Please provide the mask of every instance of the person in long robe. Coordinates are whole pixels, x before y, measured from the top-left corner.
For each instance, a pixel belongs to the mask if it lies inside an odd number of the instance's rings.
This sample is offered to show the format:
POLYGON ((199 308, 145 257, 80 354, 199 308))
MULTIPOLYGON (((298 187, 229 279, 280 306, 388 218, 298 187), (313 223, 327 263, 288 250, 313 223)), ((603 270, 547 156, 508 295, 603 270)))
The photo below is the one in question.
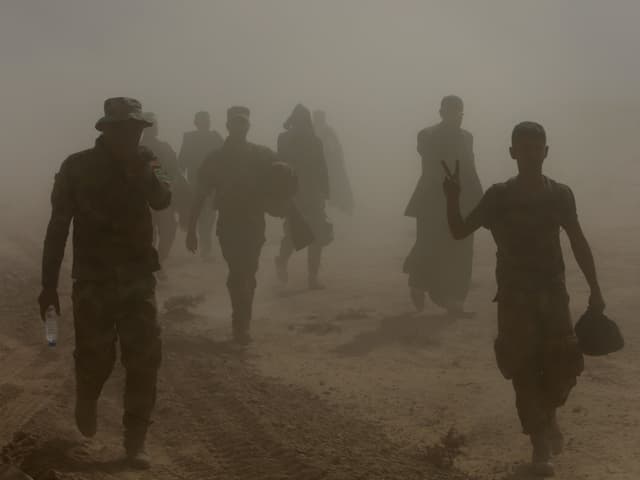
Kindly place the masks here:
POLYGON ((328 205, 350 215, 354 212, 354 196, 344 157, 344 152, 340 141, 335 131, 327 122, 325 112, 321 110, 317 110, 313 112, 313 126, 317 137, 321 140, 328 170, 329 182, 331 186, 331 194, 328 200, 328 205))
POLYGON ((442 193, 443 164, 453 170, 458 162, 463 192, 460 205, 465 214, 481 199, 483 191, 475 166, 473 147, 473 135, 461 128, 464 110, 463 100, 456 96, 443 97, 440 110, 441 122, 419 132, 417 138, 417 148, 422 160, 422 174, 405 211, 405 215, 416 219, 417 229, 416 242, 404 263, 403 271, 409 275, 410 296, 417 311, 423 311, 425 303, 425 293, 437 305, 456 315, 462 313, 471 282, 473 251, 473 235, 462 241, 456 241, 452 238, 448 228, 442 193))
MULTIPOLYGON (((295 171, 298 182, 298 189, 293 202, 312 231, 315 241, 307 247, 308 277, 309 288, 313 290, 325 288, 318 278, 323 250, 333 239, 333 225, 328 221, 325 206, 329 198, 330 187, 327 167, 321 141, 314 132, 310 110, 298 103, 284 125, 285 131, 278 136, 278 157, 295 171)), ((283 238, 278 256, 275 261, 278 279, 284 284, 288 281, 288 263, 295 250, 290 222, 285 221, 283 238)))

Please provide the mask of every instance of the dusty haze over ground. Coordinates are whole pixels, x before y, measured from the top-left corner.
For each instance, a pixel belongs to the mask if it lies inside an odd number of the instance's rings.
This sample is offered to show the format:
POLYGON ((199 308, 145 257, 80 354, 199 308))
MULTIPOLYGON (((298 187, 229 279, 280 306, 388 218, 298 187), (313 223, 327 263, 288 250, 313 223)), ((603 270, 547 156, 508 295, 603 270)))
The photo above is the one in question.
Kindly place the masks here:
MULTIPOLYGON (((325 110, 343 142, 357 203, 353 220, 331 211, 337 239, 327 250, 322 275, 329 288, 317 293, 304 289, 305 263, 301 255, 293 259, 290 285, 277 287, 273 268, 282 226, 272 219, 259 273, 252 347, 240 353, 228 345, 230 305, 225 285, 226 266, 218 252, 213 265, 187 254, 180 233, 166 267, 169 279, 157 287, 165 346, 156 420, 147 446, 156 464, 141 480, 206 479, 466 479, 466 473, 436 469, 438 462, 429 453, 453 426, 466 437, 457 467, 484 480, 530 480, 523 466, 531 454, 527 438, 520 433, 511 388, 495 367, 492 345, 495 334, 495 248, 488 232, 477 234, 472 288, 467 305, 476 318, 453 320, 430 304, 422 315, 412 311, 401 264, 413 241, 413 220, 401 216, 420 172, 415 133, 437 120, 440 97, 454 92, 466 100, 465 127, 474 134, 477 166, 484 187, 516 173, 507 151, 512 126, 520 120, 540 120, 547 128, 551 150, 546 172, 572 186, 596 259, 609 314, 619 322, 628 343, 623 351, 606 358, 587 358, 587 367, 560 418, 567 433, 567 450, 558 461, 558 478, 569 480, 636 480, 640 474, 638 451, 640 379, 639 269, 640 263, 640 148, 637 136, 640 123, 639 1, 635 0, 441 0, 227 0, 0 0, 0 106, 0 224, 0 446, 9 445, 0 452, 39 480, 120 480, 134 477, 117 469, 113 459, 121 454, 121 367, 117 368, 100 401, 99 435, 90 442, 80 437, 73 423, 72 315, 69 253, 61 274, 61 340, 56 350, 45 347, 35 299, 39 291, 41 248, 54 172, 68 154, 92 146, 105 97, 134 96, 159 117, 160 135, 176 149, 196 110, 211 110, 215 128, 224 133, 225 109, 243 103, 252 109, 251 140, 273 147, 286 117, 297 102, 325 110), (205 292, 205 302, 186 311, 166 311, 164 301, 205 292)), ((571 255, 565 247, 572 314, 582 314, 589 291, 571 255)))
POLYGON ((509 132, 516 120, 535 119, 547 126, 552 148, 548 172, 575 185, 579 204, 596 194, 600 200, 606 184, 630 179, 620 168, 633 168, 640 155, 635 140, 639 114, 640 58, 637 54, 639 5, 635 0, 548 0, 532 2, 506 0, 446 1, 327 0, 320 2, 295 0, 229 1, 112 0, 108 2, 80 0, 36 1, 4 0, 0 20, 0 53, 3 59, 3 78, 0 93, 4 114, 0 122, 4 193, 43 199, 49 191, 52 175, 67 154, 90 145, 95 135, 92 124, 100 114, 104 97, 120 95, 134 96, 159 115, 162 135, 178 149, 181 132, 192 127, 192 114, 201 108, 213 111, 215 127, 224 131, 224 111, 230 104, 246 104, 253 110, 252 140, 273 146, 283 120, 296 102, 304 102, 311 108, 324 108, 343 139, 360 201, 373 208, 383 198, 385 215, 399 214, 419 169, 414 136, 420 128, 437 120, 437 103, 444 94, 457 93, 466 100, 465 126, 475 134, 478 169, 485 185, 516 171, 506 152, 509 132))

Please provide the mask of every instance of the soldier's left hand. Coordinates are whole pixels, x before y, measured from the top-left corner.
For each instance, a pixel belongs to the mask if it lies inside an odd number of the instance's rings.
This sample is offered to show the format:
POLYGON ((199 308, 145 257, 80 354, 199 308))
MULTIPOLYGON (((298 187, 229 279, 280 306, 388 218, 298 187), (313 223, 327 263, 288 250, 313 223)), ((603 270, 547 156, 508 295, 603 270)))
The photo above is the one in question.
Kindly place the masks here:
POLYGON ((38 298, 39 307, 41 320, 44 321, 46 316, 46 312, 49 307, 53 306, 57 315, 60 315, 60 308, 59 299, 58 295, 57 290, 50 288, 43 288, 38 298))

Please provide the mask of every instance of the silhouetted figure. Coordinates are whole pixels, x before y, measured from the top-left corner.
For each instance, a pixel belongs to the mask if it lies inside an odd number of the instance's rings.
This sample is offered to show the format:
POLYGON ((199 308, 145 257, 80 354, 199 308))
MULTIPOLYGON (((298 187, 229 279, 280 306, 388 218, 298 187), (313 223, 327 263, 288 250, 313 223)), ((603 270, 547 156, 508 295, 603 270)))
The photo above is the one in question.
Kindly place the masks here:
MULTIPOLYGON (((182 144, 178 158, 180 168, 186 176, 194 194, 197 183, 197 176, 204 159, 212 152, 220 148, 224 142, 222 136, 216 131, 211 129, 211 121, 209 113, 205 111, 195 113, 194 122, 196 130, 184 133, 182 144)), ((211 260, 213 244, 213 232, 216 219, 216 212, 212 197, 203 205, 198 226, 198 235, 200 239, 200 252, 203 260, 211 260)))
POLYGON ((542 174, 542 165, 548 153, 545 131, 541 125, 525 121, 514 128, 512 136, 511 156, 518 163, 518 176, 505 182, 493 185, 467 217, 463 219, 460 206, 461 172, 457 166, 453 174, 447 165, 444 186, 450 230, 455 239, 466 238, 482 226, 491 231, 497 246, 498 334, 495 344, 495 352, 498 366, 505 378, 512 380, 516 396, 516 405, 524 433, 529 435, 533 446, 532 468, 540 475, 553 475, 552 454, 560 453, 564 442, 556 418, 556 410, 565 403, 583 368, 583 357, 573 330, 565 281, 563 256, 559 237, 561 227, 567 233, 575 257, 591 289, 589 309, 601 313, 605 308, 598 281, 592 253, 579 223, 573 194, 569 187, 554 181, 542 174))
POLYGON ((265 147, 250 143, 245 139, 250 127, 249 110, 245 107, 230 107, 227 113, 227 127, 229 134, 222 147, 210 154, 199 171, 195 198, 186 239, 187 248, 194 253, 198 247, 198 238, 196 232, 197 221, 203 204, 211 193, 215 191, 215 203, 218 209, 217 233, 222 251, 229 268, 227 284, 231 300, 233 335, 236 342, 246 344, 250 342, 250 326, 256 281, 255 277, 258 267, 261 250, 265 240, 265 213, 283 217, 295 188, 295 178, 289 167, 277 161, 275 153, 265 147), (282 195, 275 191, 270 179, 274 177, 275 165, 278 172, 289 172, 289 180, 282 184, 282 195))
POLYGON ((405 262, 403 270, 409 275, 409 284, 412 301, 419 312, 424 308, 424 295, 426 291, 434 303, 446 309, 452 314, 460 314, 470 286, 473 252, 473 237, 461 242, 453 241, 447 227, 444 211, 444 200, 441 194, 441 161, 453 166, 459 160, 463 188, 462 209, 467 213, 482 195, 482 188, 475 167, 472 135, 461 127, 463 115, 463 102, 458 96, 443 97, 440 110, 441 122, 418 133, 417 149, 422 159, 422 174, 405 212, 407 216, 417 218, 417 236, 415 244, 405 262))
MULTIPOLYGON (((298 179, 298 192, 294 199, 294 203, 312 230, 315 240, 308 248, 308 284, 311 289, 323 288, 318 279, 321 261, 322 249, 332 241, 333 237, 332 225, 328 222, 325 210, 325 204, 329 197, 329 179, 321 141, 315 135, 309 110, 301 105, 297 105, 284 125, 285 131, 278 136, 278 158, 288 164, 295 172, 298 179)), ((276 262, 277 277, 284 283, 288 281, 287 264, 294 250, 289 221, 284 222, 284 235, 276 262)))
POLYGON ((321 140, 328 171, 329 182, 331 193, 328 200, 329 205, 342 211, 349 214, 353 214, 354 204, 354 198, 351 183, 347 171, 345 162, 343 149, 338 137, 333 128, 329 126, 326 120, 326 113, 320 109, 313 112, 313 123, 316 136, 321 140))
POLYGON ((161 357, 160 327, 157 320, 154 272, 160 269, 157 253, 152 244, 153 229, 150 209, 164 210, 171 204, 171 190, 157 160, 150 149, 138 146, 143 129, 151 125, 142 115, 140 102, 129 98, 111 98, 104 102, 105 115, 95 125, 102 133, 92 148, 72 155, 65 160, 56 176, 51 198, 52 210, 44 245, 42 268, 43 289, 39 299, 42 318, 49 306, 54 306, 59 314, 58 279, 70 225, 73 220, 73 311, 76 343, 75 347, 76 399, 75 417, 78 428, 84 436, 92 437, 97 431, 97 401, 104 384, 112 372, 116 357, 116 340, 120 342, 122 361, 126 371, 124 402, 124 443, 127 459, 133 467, 149 468, 149 461, 144 452, 144 443, 156 397, 156 379, 161 357))
MULTIPOLYGON (((140 143, 152 151, 159 161, 162 169, 171 183, 173 192, 172 205, 161 211, 153 212, 152 217, 154 225, 154 230, 160 263, 163 267, 168 257, 176 235, 178 224, 177 216, 180 211, 184 217, 185 204, 189 203, 188 186, 179 169, 175 152, 169 144, 159 139, 159 129, 156 115, 150 112, 144 114, 146 120, 152 125, 145 129, 140 143)), ((164 269, 158 272, 161 279, 166 275, 164 269)))

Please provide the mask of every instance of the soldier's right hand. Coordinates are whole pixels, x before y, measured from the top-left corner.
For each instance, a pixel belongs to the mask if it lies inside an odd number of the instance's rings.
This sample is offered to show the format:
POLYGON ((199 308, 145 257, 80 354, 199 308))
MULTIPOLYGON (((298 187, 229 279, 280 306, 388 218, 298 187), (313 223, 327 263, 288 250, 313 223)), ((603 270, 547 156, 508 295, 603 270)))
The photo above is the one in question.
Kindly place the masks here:
POLYGON ((60 315, 60 310, 59 299, 58 295, 57 290, 49 288, 44 288, 38 297, 38 301, 40 309, 40 314, 42 321, 45 321, 46 313, 47 309, 52 305, 55 309, 57 315, 60 315))
POLYGON ((198 248, 198 240, 197 235, 195 231, 191 229, 189 229, 186 236, 186 249, 192 253, 196 253, 196 252, 198 248))

